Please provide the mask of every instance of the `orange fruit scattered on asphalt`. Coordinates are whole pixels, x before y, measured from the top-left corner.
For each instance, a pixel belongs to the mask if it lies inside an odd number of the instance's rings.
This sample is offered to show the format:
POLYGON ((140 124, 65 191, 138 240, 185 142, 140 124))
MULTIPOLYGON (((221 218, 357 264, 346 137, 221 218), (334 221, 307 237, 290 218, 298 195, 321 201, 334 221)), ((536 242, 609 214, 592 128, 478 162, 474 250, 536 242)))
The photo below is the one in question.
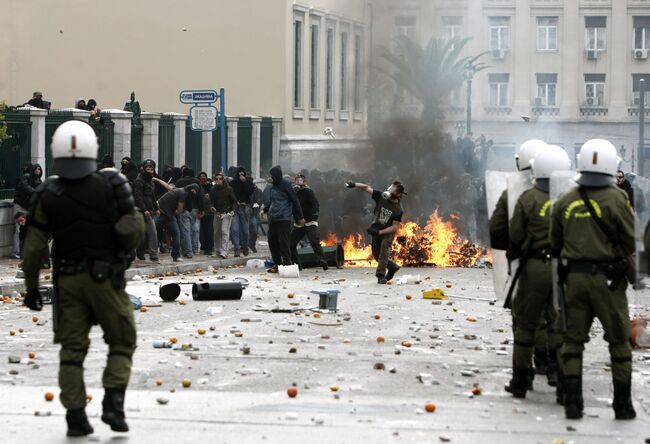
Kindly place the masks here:
POLYGON ((52 401, 54 398, 54 394, 51 392, 46 392, 44 396, 46 401, 52 401))
POLYGON ((432 403, 427 403, 426 402, 425 407, 426 412, 431 413, 435 412, 436 408, 436 405, 432 403))
POLYGON ((203 328, 199 328, 198 330, 198 334, 200 335, 204 335, 206 332, 207 331, 203 328))
POLYGON ((90 394, 87 394, 86 396, 86 400, 87 402, 91 402, 93 398, 94 397, 90 394))
POLYGON ((480 395, 481 395, 481 390, 478 386, 474 386, 472 389, 472 394, 477 396, 480 395))
POLYGON ((294 293, 290 293, 286 296, 290 299, 291 299, 295 297, 295 294, 294 293))
POLYGON ((37 355, 33 352, 29 352, 28 355, 28 356, 30 359, 34 359, 36 356, 37 355))
POLYGON ((297 396, 298 392, 297 388, 295 387, 289 387, 287 391, 287 393, 290 398, 294 398, 297 396))
POLYGON ((346 338, 343 340, 343 343, 349 343, 351 342, 350 339, 346 338))
POLYGON ((184 378, 182 382, 182 386, 185 388, 189 388, 191 385, 191 380, 187 378, 184 378))
POLYGON ((321 314, 319 313, 314 313, 313 316, 315 318, 321 318, 321 314))
POLYGON ((331 385, 330 388, 331 391, 334 392, 338 392, 340 389, 338 385, 331 385))
POLYGON ((186 302, 183 300, 179 300, 179 305, 186 305, 186 302))
POLYGON ((374 317, 374 319, 378 320, 381 319, 381 315, 379 314, 375 314, 374 317))
POLYGON ((178 341, 176 337, 170 337, 169 340, 169 342, 173 344, 177 343, 177 341, 178 341))
POLYGON ((470 322, 475 322, 477 321, 476 317, 472 316, 469 316, 465 319, 470 322))
POLYGON ((412 295, 407 295, 405 296, 407 300, 411 300, 412 299, 412 295))
POLYGON ((16 331, 14 330, 10 330, 9 334, 11 335, 9 336, 14 336, 16 335, 16 331))
POLYGON ((452 288, 452 283, 448 282, 446 284, 446 288, 452 288))
POLYGON ((408 341, 402 341, 401 345, 404 347, 408 347, 407 348, 412 346, 412 342, 408 341))
POLYGON ((140 312, 144 312, 143 313, 148 311, 148 308, 144 306, 140 308, 140 312))
POLYGON ((32 322, 38 322, 39 318, 38 316, 33 316, 32 318, 32 322))
POLYGON ((377 336, 376 340, 378 344, 379 343, 384 343, 385 341, 385 337, 383 336, 377 336))
POLYGON ((21 333, 25 332, 24 331, 24 329, 23 328, 19 328, 18 332, 21 333))
POLYGON ((156 379, 155 383, 156 383, 157 386, 161 386, 163 384, 163 380, 161 379, 156 379))

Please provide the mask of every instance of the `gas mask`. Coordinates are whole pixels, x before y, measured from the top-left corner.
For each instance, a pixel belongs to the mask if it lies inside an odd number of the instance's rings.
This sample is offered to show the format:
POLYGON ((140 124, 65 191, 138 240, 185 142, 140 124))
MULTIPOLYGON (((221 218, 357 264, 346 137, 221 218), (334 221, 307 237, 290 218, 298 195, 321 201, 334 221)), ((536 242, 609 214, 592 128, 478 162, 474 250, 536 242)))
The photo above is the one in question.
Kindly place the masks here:
POLYGON ((394 182, 396 183, 391 184, 386 191, 382 192, 382 197, 387 200, 391 198, 392 197, 396 197, 395 195, 397 191, 397 188, 398 182, 394 182))

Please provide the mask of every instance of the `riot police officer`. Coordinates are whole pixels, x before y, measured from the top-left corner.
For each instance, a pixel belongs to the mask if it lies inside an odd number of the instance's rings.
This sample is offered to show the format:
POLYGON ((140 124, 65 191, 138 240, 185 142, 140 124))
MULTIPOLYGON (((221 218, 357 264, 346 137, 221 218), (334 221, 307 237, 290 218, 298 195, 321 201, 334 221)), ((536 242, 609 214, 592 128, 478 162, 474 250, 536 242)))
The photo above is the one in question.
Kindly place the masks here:
POLYGON ((38 190, 33 201, 23 265, 27 290, 25 304, 32 310, 42 310, 42 300, 38 290, 39 270, 43 253, 47 251, 49 236, 53 237, 54 282, 53 317, 55 334, 54 341, 61 344, 59 378, 61 402, 67 410, 68 436, 81 436, 94 433, 85 413, 86 393, 83 377, 83 365, 90 343, 88 335, 93 324, 97 323, 102 327, 109 350, 102 381, 105 391, 102 421, 110 425, 113 431, 129 431, 124 412, 124 399, 132 364, 132 357, 136 344, 136 331, 133 314, 133 307, 125 291, 124 273, 130 262, 127 252, 132 251, 140 242, 144 234, 144 223, 141 213, 135 209, 131 188, 126 178, 115 169, 108 168, 95 173, 98 148, 96 135, 90 126, 81 121, 70 121, 61 125, 54 134, 52 141, 53 168, 56 175, 48 178, 38 190))
POLYGON ((549 243, 550 213, 549 178, 553 171, 569 170, 571 163, 567 153, 560 146, 550 145, 543 150, 538 151, 530 162, 535 185, 520 196, 515 205, 513 214, 509 226, 509 239, 514 246, 520 253, 520 267, 523 267, 518 284, 516 296, 513 301, 514 333, 513 362, 513 377, 506 390, 519 398, 525 397, 529 382, 530 367, 536 332, 546 321, 551 329, 548 339, 549 348, 547 374, 549 385, 556 385, 558 369, 556 351, 561 342, 561 337, 555 329, 555 312, 553 305, 551 254, 549 243))
POLYGON ((562 259, 558 273, 566 284, 564 307, 559 307, 566 312, 566 326, 561 353, 565 395, 564 403, 566 419, 580 419, 583 413, 582 378, 582 357, 585 343, 589 341, 589 332, 594 316, 599 319, 604 330, 604 338, 609 345, 614 392, 613 407, 616 419, 632 419, 636 416, 631 397, 632 356, 630 342, 630 322, 626 292, 630 255, 635 250, 634 229, 634 214, 626 193, 614 186, 616 173, 620 162, 616 149, 609 141, 594 138, 582 146, 577 162, 578 175, 576 181, 578 185, 562 195, 553 206, 550 236, 551 247, 555 256, 562 259))

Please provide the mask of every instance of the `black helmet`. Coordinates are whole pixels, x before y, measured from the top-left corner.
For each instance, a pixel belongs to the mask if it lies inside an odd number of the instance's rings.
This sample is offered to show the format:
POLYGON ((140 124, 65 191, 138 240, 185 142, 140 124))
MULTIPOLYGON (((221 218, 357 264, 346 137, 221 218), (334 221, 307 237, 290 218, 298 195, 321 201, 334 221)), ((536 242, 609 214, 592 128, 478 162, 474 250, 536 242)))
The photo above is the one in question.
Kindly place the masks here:
POLYGON ((156 162, 152 159, 146 159, 142 161, 142 167, 151 166, 155 169, 156 167, 156 162))

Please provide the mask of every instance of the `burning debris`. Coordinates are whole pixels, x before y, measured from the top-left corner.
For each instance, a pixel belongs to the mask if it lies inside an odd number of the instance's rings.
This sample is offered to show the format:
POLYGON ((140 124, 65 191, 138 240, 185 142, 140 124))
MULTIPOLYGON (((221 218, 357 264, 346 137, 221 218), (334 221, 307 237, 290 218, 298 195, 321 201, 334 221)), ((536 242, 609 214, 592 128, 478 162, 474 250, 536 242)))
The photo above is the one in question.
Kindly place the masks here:
MULTIPOLYGON (((429 218, 424 228, 415 222, 410 221, 402 224, 396 235, 393 247, 393 260, 401 266, 467 267, 472 267, 476 265, 478 259, 487 254, 486 249, 461 238, 451 221, 444 221, 436 210, 429 218)), ((347 265, 351 266, 366 267, 375 266, 376 262, 372 259, 371 246, 364 244, 362 233, 355 233, 344 237, 343 246, 347 265)), ((321 243, 324 247, 334 245, 338 242, 337 236, 330 232, 321 243)))

